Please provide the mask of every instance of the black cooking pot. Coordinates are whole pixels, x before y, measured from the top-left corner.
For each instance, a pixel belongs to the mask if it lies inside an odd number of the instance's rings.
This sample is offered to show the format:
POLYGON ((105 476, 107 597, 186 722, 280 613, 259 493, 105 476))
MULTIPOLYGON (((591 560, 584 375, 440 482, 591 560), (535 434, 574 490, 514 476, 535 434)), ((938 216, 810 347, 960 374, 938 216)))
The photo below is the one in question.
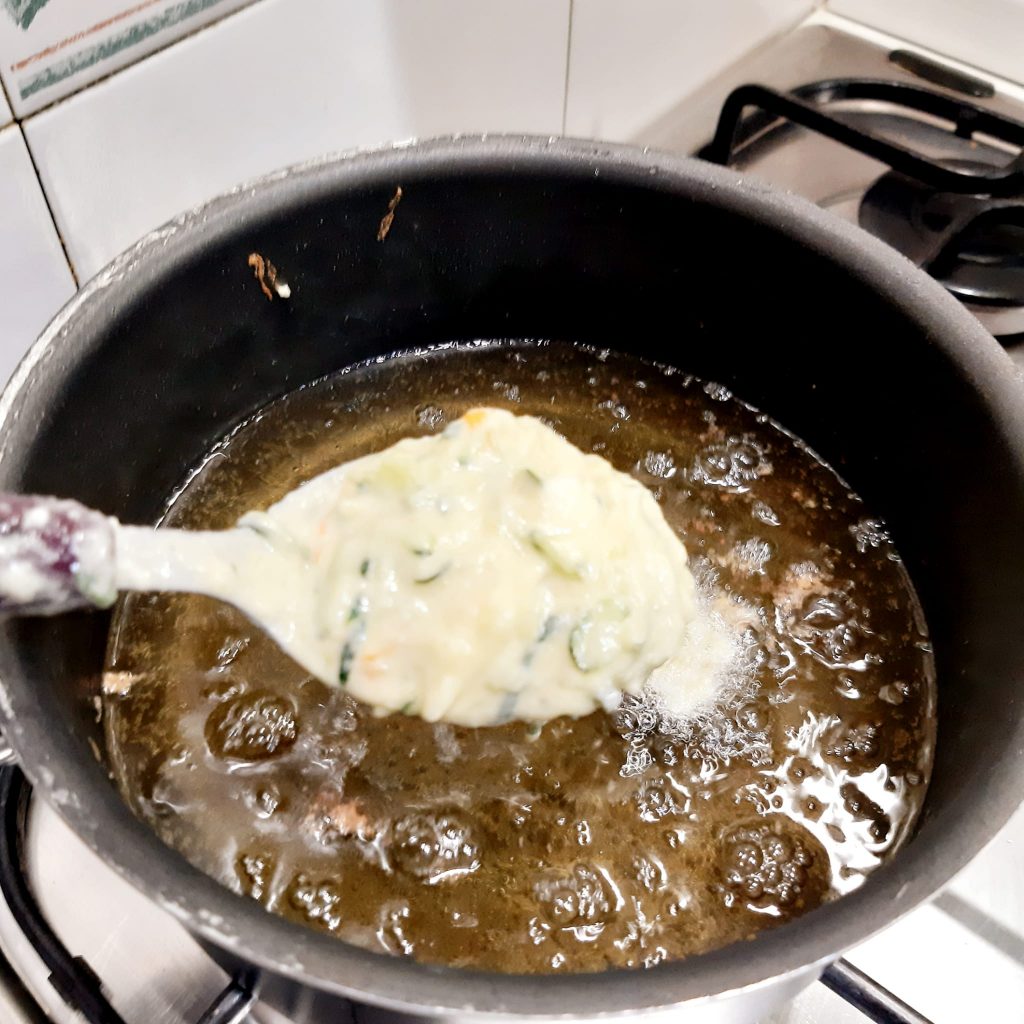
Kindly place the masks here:
POLYGON ((721 382, 810 442, 888 522, 923 603, 934 641, 939 680, 939 739, 933 780, 916 836, 857 892, 747 943, 642 972, 522 979, 423 966, 358 950, 267 913, 200 874, 131 815, 89 745, 105 742, 94 711, 108 619, 97 615, 5 622, 0 629, 0 711, 7 736, 36 788, 103 858, 211 945, 309 985, 420 1014, 606 1014, 687 1004, 695 1018, 744 1020, 811 979, 828 960, 933 895, 997 832, 1024 795, 1024 394, 1012 365, 986 332, 935 284, 893 251, 806 203, 700 162, 583 142, 495 138, 449 140, 306 165, 233 192, 153 233, 86 286, 34 346, 0 400, 0 489, 71 496, 130 522, 154 521, 187 472, 216 439, 270 398, 368 357, 461 338, 555 338, 634 352, 721 382), (274 263, 292 296, 267 300, 247 261, 253 251, 274 263), (378 227, 397 186, 403 190, 389 234, 378 241, 378 227))

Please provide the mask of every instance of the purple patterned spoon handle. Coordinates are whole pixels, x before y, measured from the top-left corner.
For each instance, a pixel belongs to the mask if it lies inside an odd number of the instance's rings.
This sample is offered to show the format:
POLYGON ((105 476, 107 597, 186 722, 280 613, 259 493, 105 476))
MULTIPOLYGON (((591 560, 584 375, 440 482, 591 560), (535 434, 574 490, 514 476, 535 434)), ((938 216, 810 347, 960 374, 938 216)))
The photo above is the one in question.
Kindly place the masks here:
POLYGON ((117 521, 74 501, 49 497, 0 494, 0 613, 20 615, 52 615, 83 607, 109 607, 117 596, 115 577, 115 535, 117 521))
POLYGON ((71 500, 51 497, 0 493, 0 615, 53 615, 80 608, 105 608, 113 605, 119 591, 182 591, 205 594, 237 606, 273 635, 295 632, 287 608, 282 619, 276 603, 265 609, 253 581, 280 577, 280 554, 254 529, 247 527, 214 531, 198 531, 129 526, 71 500))

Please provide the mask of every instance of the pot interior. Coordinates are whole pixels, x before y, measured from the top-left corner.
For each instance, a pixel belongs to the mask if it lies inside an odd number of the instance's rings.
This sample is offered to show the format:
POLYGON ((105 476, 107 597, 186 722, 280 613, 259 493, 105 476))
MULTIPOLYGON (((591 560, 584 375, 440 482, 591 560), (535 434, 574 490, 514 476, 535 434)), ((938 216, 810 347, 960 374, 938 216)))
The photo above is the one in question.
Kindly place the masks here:
MULTIPOLYGON (((942 319, 951 310, 895 256, 887 280, 877 253, 863 260, 850 246, 851 232, 804 229, 802 211, 689 169, 660 174, 650 160, 528 159, 405 159, 398 153, 375 162, 329 165, 259 189, 249 200, 218 203, 95 287, 9 396, 0 466, 0 487, 76 498, 129 522, 154 522, 186 472, 221 435, 272 398, 364 359, 419 346, 484 338, 556 339, 633 353, 723 384, 809 442, 888 523, 920 596, 934 641, 939 687, 939 735, 933 779, 916 836, 885 870, 914 870, 923 885, 979 847, 978 828, 996 826, 1011 812, 1004 799, 1024 732, 1018 682, 1024 643, 1018 620, 1024 601, 1024 475, 1019 421, 1009 422, 990 381, 1010 365, 972 337, 960 344, 942 319), (253 252, 274 263, 292 296, 267 299, 248 264, 253 252), (397 186, 403 193, 386 239, 377 241, 379 223, 397 186)), ((11 737, 38 783, 45 764, 61 779, 82 780, 81 806, 67 815, 135 829, 89 745, 104 743, 94 708, 108 619, 97 616, 5 622, 0 633, 0 669, 17 727, 11 737)))

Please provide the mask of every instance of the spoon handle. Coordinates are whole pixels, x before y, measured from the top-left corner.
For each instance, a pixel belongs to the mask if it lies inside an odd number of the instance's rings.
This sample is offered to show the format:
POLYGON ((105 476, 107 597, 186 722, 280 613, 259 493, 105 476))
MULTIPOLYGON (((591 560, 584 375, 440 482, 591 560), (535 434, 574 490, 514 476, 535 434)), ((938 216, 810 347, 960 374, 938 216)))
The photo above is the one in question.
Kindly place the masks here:
POLYGON ((118 595, 115 576, 115 538, 118 521, 71 500, 40 496, 0 493, 0 613, 19 615, 51 615, 86 607, 109 607, 118 595))
POLYGON ((260 569, 271 572, 275 557, 274 551, 262 537, 249 528, 206 531, 131 526, 117 524, 114 582, 119 591, 173 591, 205 594, 246 609, 248 592, 251 588, 246 585, 253 572, 260 577, 260 569))
POLYGON ((52 615, 82 608, 105 608, 113 604, 119 591, 184 591, 207 594, 249 610, 252 578, 273 574, 276 557, 272 546, 253 529, 241 528, 218 531, 192 531, 130 526, 71 500, 50 497, 0 493, 0 615, 52 615))

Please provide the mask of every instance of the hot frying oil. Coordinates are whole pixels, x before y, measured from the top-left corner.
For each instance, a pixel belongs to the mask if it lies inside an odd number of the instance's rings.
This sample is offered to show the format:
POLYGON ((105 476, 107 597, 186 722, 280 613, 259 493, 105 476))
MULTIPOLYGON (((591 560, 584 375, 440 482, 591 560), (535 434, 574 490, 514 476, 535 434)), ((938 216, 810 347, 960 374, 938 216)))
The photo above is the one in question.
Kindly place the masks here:
POLYGON ((131 595, 121 603, 111 634, 107 668, 121 691, 106 696, 107 743, 122 792, 138 815, 204 871, 273 911, 381 953, 504 972, 592 971, 612 965, 646 966, 740 940, 853 889, 905 839, 920 809, 932 761, 935 699, 930 647, 913 590, 882 522, 807 447, 724 389, 632 358, 560 345, 492 345, 442 349, 372 364, 310 386, 271 405, 224 440, 172 502, 166 522, 179 527, 223 528, 249 508, 264 507, 317 473, 408 436, 433 432, 474 405, 497 405, 541 417, 584 450, 597 452, 650 487, 685 544, 702 589, 737 613, 739 679, 699 721, 669 723, 652 703, 630 697, 617 713, 474 730, 398 715, 376 718, 344 693, 311 679, 234 609, 192 595, 131 595))

